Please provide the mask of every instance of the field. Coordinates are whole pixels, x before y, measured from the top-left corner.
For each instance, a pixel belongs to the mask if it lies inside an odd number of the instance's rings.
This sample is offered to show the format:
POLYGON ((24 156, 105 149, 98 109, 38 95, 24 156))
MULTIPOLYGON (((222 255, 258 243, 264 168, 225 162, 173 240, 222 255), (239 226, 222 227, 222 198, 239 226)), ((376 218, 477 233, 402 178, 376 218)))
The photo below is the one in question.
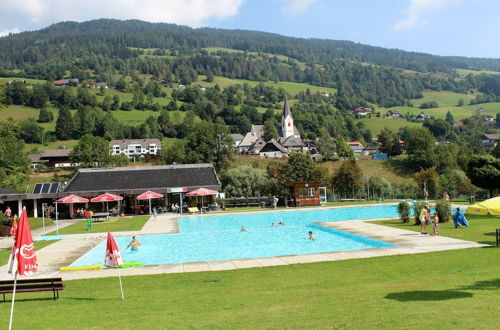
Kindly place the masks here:
POLYGON ((420 124, 418 123, 409 122, 403 119, 396 119, 377 117, 373 117, 371 118, 366 118, 356 119, 355 122, 362 122, 365 124, 366 128, 371 130, 373 137, 380 133, 383 128, 388 127, 394 131, 398 131, 400 127, 405 127, 420 126, 420 124))
MULTIPOLYGON (((137 324, 149 329, 170 328, 221 328, 230 329, 309 328, 392 329, 397 328, 438 329, 496 328, 500 319, 500 304, 498 268, 498 248, 491 247, 385 257, 225 271, 123 277, 125 300, 121 301, 118 280, 113 278, 65 281, 66 287, 57 301, 47 298, 51 295, 46 293, 18 294, 14 319, 14 328, 31 328, 34 323, 39 328, 64 329, 97 328, 115 328, 128 329, 137 328, 137 324), (67 322, 71 314, 71 323, 67 322)), ((461 231, 466 239, 472 240, 476 237, 491 244, 494 239, 492 226, 498 219, 489 218, 471 219, 472 227, 461 231)), ((5 323, 10 309, 1 308, 0 317, 5 323)))
POLYGON ((474 75, 485 74, 499 74, 500 72, 492 71, 488 70, 484 70, 478 71, 478 70, 460 69, 454 69, 462 76, 466 76, 470 74, 474 75))

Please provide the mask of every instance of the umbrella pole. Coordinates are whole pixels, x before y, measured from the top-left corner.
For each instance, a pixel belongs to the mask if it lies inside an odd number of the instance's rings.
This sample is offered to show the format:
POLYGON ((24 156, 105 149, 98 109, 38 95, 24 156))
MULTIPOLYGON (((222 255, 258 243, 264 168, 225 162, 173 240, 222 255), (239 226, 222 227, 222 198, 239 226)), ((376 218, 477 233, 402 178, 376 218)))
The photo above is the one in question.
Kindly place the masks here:
POLYGON ((12 324, 14 308, 15 298, 17 281, 17 277, 18 273, 17 268, 16 270, 14 280, 13 292, 12 299, 11 307, 9 324, 9 328, 7 329, 11 330, 12 328, 12 324))
POLYGON ((55 205, 56 203, 56 212, 55 210, 56 214, 56 235, 59 235, 59 230, 58 215, 58 204, 56 201, 55 205))
POLYGON ((119 284, 120 282, 121 295, 123 301, 124 299, 124 295, 122 283, 120 269, 118 266, 119 284))
POLYGON ((151 198, 149 198, 149 214, 151 217, 151 198))

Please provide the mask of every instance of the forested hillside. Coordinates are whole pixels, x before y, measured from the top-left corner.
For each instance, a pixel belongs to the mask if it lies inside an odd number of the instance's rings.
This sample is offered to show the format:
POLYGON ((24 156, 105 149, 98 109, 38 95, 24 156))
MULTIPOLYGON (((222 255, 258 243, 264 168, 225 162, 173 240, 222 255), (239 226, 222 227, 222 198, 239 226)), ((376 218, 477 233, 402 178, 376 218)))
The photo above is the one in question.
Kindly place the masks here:
POLYGON ((423 90, 441 90, 463 93, 476 89, 487 94, 492 94, 494 102, 500 94, 500 76, 478 75, 459 77, 454 68, 500 71, 500 60, 453 57, 443 57, 368 46, 345 41, 291 38, 269 33, 249 31, 210 29, 206 28, 196 29, 168 24, 110 20, 103 19, 81 23, 67 22, 56 24, 39 31, 22 33, 0 38, 0 75, 54 80, 69 76, 84 79, 92 78, 116 85, 117 75, 130 76, 135 72, 150 75, 155 79, 186 84, 196 81, 198 75, 219 76, 257 81, 286 81, 338 88, 336 107, 340 109, 348 109, 367 102, 386 107, 406 105, 410 99, 421 97, 423 90), (214 47, 238 50, 243 52, 218 51, 212 52, 206 50, 214 47), (151 56, 145 53, 151 49, 151 56))

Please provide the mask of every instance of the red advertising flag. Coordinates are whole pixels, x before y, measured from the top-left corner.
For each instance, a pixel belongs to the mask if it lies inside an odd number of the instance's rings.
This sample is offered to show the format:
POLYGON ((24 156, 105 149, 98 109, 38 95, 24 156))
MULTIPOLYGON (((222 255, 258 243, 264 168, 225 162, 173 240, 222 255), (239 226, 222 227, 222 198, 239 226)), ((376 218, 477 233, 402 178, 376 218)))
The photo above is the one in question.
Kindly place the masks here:
POLYGON ((11 254, 8 271, 12 274, 17 270, 18 275, 30 275, 38 270, 38 266, 34 247, 26 210, 27 209, 23 208, 19 221, 16 234, 14 240, 14 245, 11 254))

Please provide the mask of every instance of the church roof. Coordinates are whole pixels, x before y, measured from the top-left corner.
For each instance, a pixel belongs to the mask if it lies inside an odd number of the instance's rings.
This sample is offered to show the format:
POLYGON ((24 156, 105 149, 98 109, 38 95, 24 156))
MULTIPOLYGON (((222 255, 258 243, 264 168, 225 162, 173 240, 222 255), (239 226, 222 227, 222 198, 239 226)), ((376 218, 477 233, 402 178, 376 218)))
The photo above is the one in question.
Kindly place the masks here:
POLYGON ((283 118, 286 118, 288 116, 292 117, 288 102, 287 98, 285 98, 283 112, 283 118))
POLYGON ((248 147, 252 146, 254 142, 258 139, 253 133, 249 132, 248 132, 238 146, 241 147, 248 147))
MULTIPOLYGON (((283 127, 282 126, 278 126, 280 127, 277 127, 278 131, 278 135, 282 138, 284 137, 283 127)), ((294 126, 293 129, 294 135, 300 136, 300 134, 297 128, 297 127, 294 126)))
POLYGON ((260 138, 264 133, 264 125, 252 125, 251 128, 251 133, 252 133, 258 138, 260 138))

